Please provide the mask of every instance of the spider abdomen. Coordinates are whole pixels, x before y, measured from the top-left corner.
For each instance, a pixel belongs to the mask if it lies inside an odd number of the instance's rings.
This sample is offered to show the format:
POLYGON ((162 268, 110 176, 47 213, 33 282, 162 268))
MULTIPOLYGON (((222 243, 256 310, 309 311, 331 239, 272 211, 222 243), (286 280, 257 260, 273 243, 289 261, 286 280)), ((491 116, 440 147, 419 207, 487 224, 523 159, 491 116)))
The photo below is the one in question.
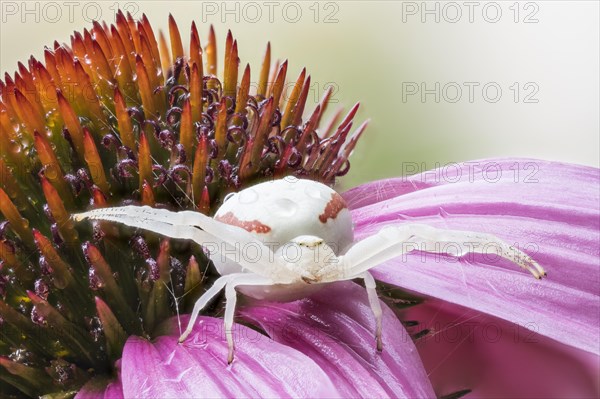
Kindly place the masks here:
MULTIPOLYGON (((337 192, 322 183, 289 177, 283 179, 264 182, 230 195, 216 213, 214 218, 224 223, 240 227, 252 233, 274 252, 283 246, 290 243, 298 236, 312 236, 321 238, 333 251, 336 255, 343 254, 353 242, 353 230, 351 216, 345 201, 337 192)), ((290 300, 306 295, 306 289, 317 290, 317 284, 306 284, 302 282, 298 284, 286 284, 281 286, 261 287, 247 287, 240 289, 246 294, 259 299, 290 300)), ((217 254, 213 261, 219 273, 225 275, 242 271, 238 264, 217 254)), ((244 248, 240 248, 240 256, 244 256, 245 252, 244 248)))
POLYGON ((335 191, 322 183, 290 177, 266 182, 251 187, 231 195, 217 211, 214 218, 222 222, 241 227, 254 234, 275 250, 300 235, 310 235, 322 238, 338 254, 342 253, 353 243, 353 232, 351 216, 344 199, 335 191))

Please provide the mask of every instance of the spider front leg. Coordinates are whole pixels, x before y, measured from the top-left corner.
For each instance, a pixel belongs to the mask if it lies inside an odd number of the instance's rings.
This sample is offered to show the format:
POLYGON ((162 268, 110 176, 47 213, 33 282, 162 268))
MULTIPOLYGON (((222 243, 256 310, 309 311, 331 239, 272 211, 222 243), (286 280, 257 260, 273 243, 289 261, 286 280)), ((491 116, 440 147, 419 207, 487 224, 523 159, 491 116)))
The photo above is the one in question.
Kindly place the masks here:
POLYGON ((87 219, 116 222, 132 227, 148 230, 171 238, 192 240, 199 244, 204 246, 208 244, 216 245, 217 251, 227 258, 253 273, 261 275, 271 275, 272 269, 267 261, 272 255, 272 251, 252 234, 238 227, 229 225, 215 220, 200 213, 191 211, 173 212, 163 209, 157 209, 146 206, 125 206, 112 208, 100 208, 71 216, 77 222, 87 219), (239 248, 250 246, 257 249, 261 259, 249 261, 239 252, 239 248))
POLYGON ((430 226, 417 224, 409 224, 398 226, 387 226, 375 234, 356 243, 348 250, 346 254, 339 257, 341 261, 341 272, 345 279, 358 277, 366 271, 386 261, 414 250, 458 256, 462 256, 468 253, 496 254, 518 265, 539 279, 547 275, 545 270, 529 256, 513 246, 490 234, 451 230, 438 229, 430 226))
POLYGON ((368 270, 386 261, 415 250, 459 256, 469 253, 489 253, 489 247, 493 247, 493 253, 511 261, 534 275, 538 280, 546 275, 544 269, 528 255, 496 237, 490 234, 438 229, 425 225, 416 225, 391 226, 384 228, 374 235, 356 243, 345 254, 334 259, 327 268, 322 269, 325 275, 324 282, 327 282, 360 278, 364 280, 371 308, 376 319, 376 331, 377 349, 382 350, 381 332, 382 328, 382 312, 375 286, 375 280, 368 270), (452 250, 458 247, 458 251, 452 250))

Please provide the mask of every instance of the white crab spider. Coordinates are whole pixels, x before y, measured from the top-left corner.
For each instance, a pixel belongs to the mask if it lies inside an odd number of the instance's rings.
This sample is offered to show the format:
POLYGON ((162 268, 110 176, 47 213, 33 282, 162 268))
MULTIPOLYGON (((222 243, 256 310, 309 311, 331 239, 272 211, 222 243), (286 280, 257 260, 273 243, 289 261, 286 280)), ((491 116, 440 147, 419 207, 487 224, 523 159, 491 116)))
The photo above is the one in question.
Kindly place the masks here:
POLYGON ((283 179, 262 183, 230 195, 212 218, 193 211, 174 212, 148 207, 129 206, 97 209, 72 216, 77 221, 88 219, 111 221, 147 230, 177 239, 190 239, 206 247, 211 246, 211 258, 221 276, 196 302, 188 326, 179 339, 182 343, 190 333, 201 310, 225 287, 226 305, 224 320, 226 336, 229 348, 228 363, 233 361, 234 347, 232 329, 236 300, 236 288, 250 297, 279 301, 292 301, 303 297, 331 282, 360 278, 364 280, 370 304, 376 320, 376 342, 378 351, 382 349, 381 330, 382 311, 376 290, 375 280, 368 270, 385 261, 416 249, 456 256, 471 252, 478 253, 489 252, 493 247, 494 253, 511 261, 530 272, 537 278, 545 276, 545 270, 526 254, 492 235, 462 231, 443 230, 420 224, 391 225, 354 244, 351 215, 343 198, 328 186, 317 182, 289 177, 283 179))

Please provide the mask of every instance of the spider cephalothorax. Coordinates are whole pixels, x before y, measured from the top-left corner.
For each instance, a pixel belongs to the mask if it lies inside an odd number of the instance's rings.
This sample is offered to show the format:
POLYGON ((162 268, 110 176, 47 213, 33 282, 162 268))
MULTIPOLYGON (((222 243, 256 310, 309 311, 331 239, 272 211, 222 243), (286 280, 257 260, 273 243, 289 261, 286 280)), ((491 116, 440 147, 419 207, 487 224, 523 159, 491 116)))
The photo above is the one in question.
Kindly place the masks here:
POLYGON ((73 216, 75 220, 92 219, 119 222, 129 226, 141 228, 174 238, 190 239, 208 248, 217 269, 222 276, 196 302, 187 328, 180 338, 181 343, 189 335, 199 313, 223 287, 226 293, 225 329, 229 347, 228 363, 233 360, 234 348, 232 330, 236 299, 236 288, 241 287, 244 294, 260 299, 291 301, 307 295, 325 284, 342 280, 363 279, 376 321, 377 349, 382 350, 381 331, 381 307, 377 296, 375 280, 368 270, 385 261, 416 249, 423 251, 458 256, 468 253, 487 253, 491 251, 531 272, 537 278, 545 277, 545 271, 529 256, 492 235, 461 231, 443 230, 420 224, 391 224, 375 234, 353 244, 353 229, 350 213, 342 197, 326 185, 313 181, 288 177, 253 186, 230 196, 212 218, 194 211, 172 212, 167 210, 133 206, 98 209, 73 216))

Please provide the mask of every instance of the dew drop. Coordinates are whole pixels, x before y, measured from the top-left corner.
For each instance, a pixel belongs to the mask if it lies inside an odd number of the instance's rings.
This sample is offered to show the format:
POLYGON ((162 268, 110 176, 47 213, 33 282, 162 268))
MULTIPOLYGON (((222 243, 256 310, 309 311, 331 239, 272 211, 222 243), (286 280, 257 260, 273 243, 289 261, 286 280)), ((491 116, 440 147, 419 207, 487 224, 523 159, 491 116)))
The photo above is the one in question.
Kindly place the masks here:
POLYGON ((323 197, 320 189, 311 184, 305 187, 305 193, 308 197, 320 200, 324 198, 323 197))
POLYGON ((35 289, 35 293, 40 297, 45 300, 47 300, 49 292, 49 287, 47 283, 42 279, 37 279, 39 280, 36 280, 34 285, 35 289))
POLYGON ((41 326, 45 326, 47 323, 46 318, 38 312, 37 308, 34 306, 31 312, 31 318, 32 322, 36 324, 41 326))
POLYGON ((285 177, 284 180, 289 183, 296 183, 300 180, 296 177, 291 175, 289 175, 285 177))
POLYGON ((276 216, 283 217, 290 217, 297 213, 298 208, 298 204, 294 201, 289 199, 282 198, 278 199, 274 202, 273 212, 276 216))
POLYGON ((75 366, 65 361, 65 360, 60 359, 51 361, 51 365, 48 370, 48 372, 58 384, 63 385, 69 381, 74 379, 75 371, 75 366))
POLYGON ((223 202, 225 203, 226 202, 237 193, 231 192, 233 193, 228 193, 224 198, 223 202))
POLYGON ((25 314, 29 311, 29 307, 27 305, 24 301, 21 301, 17 306, 18 309, 20 313, 25 314))
POLYGON ((158 265, 155 259, 151 258, 147 258, 149 259, 146 259, 146 263, 150 272, 150 279, 153 281, 157 281, 160 277, 160 270, 158 265))
POLYGON ((249 204, 254 203, 259 200, 259 195, 254 189, 250 188, 244 190, 239 193, 239 202, 243 204, 249 204))
POLYGON ((465 255, 468 251, 462 248, 452 246, 447 249, 447 254, 453 257, 461 257, 465 255))
POLYGON ((33 362, 35 358, 35 355, 31 352, 23 348, 17 348, 13 351, 9 355, 10 360, 26 365, 33 365, 34 363, 33 362))
POLYGON ((101 278, 96 271, 94 267, 89 268, 89 283, 90 289, 95 291, 101 288, 103 288, 104 284, 104 283, 101 278))
POLYGON ((41 272, 44 275, 49 275, 53 273, 53 270, 50 264, 44 256, 40 256, 39 260, 39 264, 41 272))
POLYGON ((90 317, 86 317, 84 320, 87 328, 94 341, 95 342, 99 342, 102 337, 104 332, 100 318, 98 316, 90 317))
POLYGON ((65 314, 67 311, 65 304, 64 304, 61 302, 57 302, 55 306, 56 310, 57 310, 61 313, 65 314))

